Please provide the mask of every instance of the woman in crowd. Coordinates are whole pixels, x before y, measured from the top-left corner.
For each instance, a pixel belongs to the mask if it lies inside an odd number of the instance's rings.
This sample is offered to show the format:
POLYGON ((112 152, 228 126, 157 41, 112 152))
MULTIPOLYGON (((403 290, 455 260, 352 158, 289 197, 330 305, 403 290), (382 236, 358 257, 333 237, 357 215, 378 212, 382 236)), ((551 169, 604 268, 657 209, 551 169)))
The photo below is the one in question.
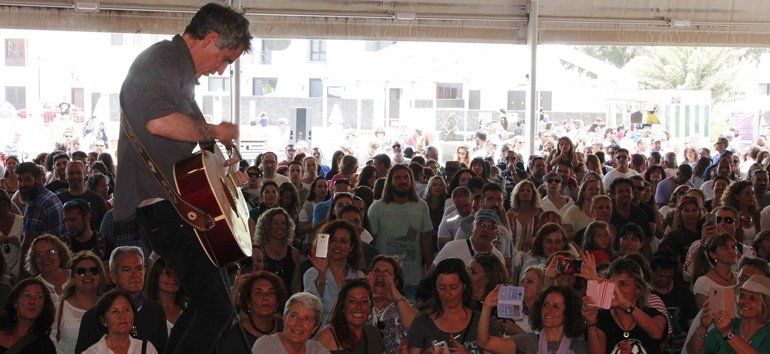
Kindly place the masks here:
POLYGON ((318 176, 318 162, 315 158, 311 156, 307 156, 301 160, 302 165, 303 169, 303 173, 301 181, 304 188, 310 189, 315 179, 319 177, 323 178, 323 176, 318 176))
POLYGON ((564 161, 570 162, 572 166, 576 166, 579 160, 576 155, 576 150, 575 145, 570 138, 566 136, 561 136, 557 141, 556 150, 551 152, 548 157, 547 162, 547 166, 556 166, 559 162, 564 161))
MULTIPOLYGON (((454 189, 461 186, 467 186, 469 180, 477 176, 470 169, 466 168, 462 168, 456 172, 452 178, 449 188, 448 192, 451 194, 454 189)), ((447 203, 454 203, 451 198, 447 200, 447 203)), ((447 204, 452 205, 454 204, 447 204)))
POLYGON ((665 170, 660 166, 658 165, 648 166, 644 173, 644 180, 651 183, 654 189, 656 189, 659 182, 663 180, 666 175, 665 170))
POLYGON ((770 262, 770 230, 763 230, 756 235, 753 241, 752 246, 756 253, 757 258, 763 259, 766 262, 770 262))
POLYGON ((582 337, 585 330, 585 322, 581 314, 582 301, 576 292, 570 288, 562 286, 551 286, 538 295, 530 319, 531 328, 539 333, 529 333, 516 335, 512 338, 506 338, 490 336, 489 332, 492 309, 497 305, 500 288, 498 285, 485 299, 478 328, 478 342, 485 350, 495 353, 515 353, 519 354, 540 353, 565 353, 569 352, 578 353, 588 353, 588 345, 582 337))
POLYGON ((512 189, 510 201, 510 208, 507 213, 508 220, 511 226, 512 238, 516 243, 516 258, 513 262, 516 267, 522 263, 524 254, 531 250, 533 237, 536 231, 535 226, 537 219, 542 212, 540 205, 540 196, 532 182, 528 180, 522 180, 512 189))
POLYGON ((463 261, 455 258, 450 258, 439 262, 430 276, 433 285, 429 310, 417 316, 408 331, 407 339, 410 354, 420 354, 426 350, 435 348, 435 343, 443 342, 450 351, 477 354, 482 354, 483 350, 476 341, 477 329, 479 318, 478 313, 473 311, 472 286, 463 261))
POLYGON ((570 206, 563 215, 564 224, 563 225, 567 234, 571 240, 576 232, 584 228, 593 220, 590 215, 591 207, 593 196, 604 194, 601 180, 591 179, 587 179, 581 184, 575 204, 570 206))
MULTIPOLYGON (((737 280, 736 276, 732 270, 733 265, 737 263, 739 255, 734 241, 730 236, 724 235, 717 235, 708 240, 705 247, 709 269, 704 275, 697 277, 692 289, 695 296, 698 308, 702 308, 708 296, 708 292, 713 288, 731 288, 735 286, 737 280)), ((693 278, 702 272, 700 262, 696 261, 695 269, 693 273, 693 278)))
POLYGON ((84 351, 83 354, 119 353, 136 354, 144 353, 151 354, 156 354, 158 353, 154 346, 148 340, 140 340, 132 337, 131 334, 135 321, 137 315, 137 311, 132 302, 131 295, 124 290, 116 288, 104 294, 99 300, 94 309, 95 317, 106 332, 99 341, 84 351))
POLYGON ((553 211, 563 215, 570 206, 574 205, 572 199, 566 196, 562 195, 562 178, 554 172, 549 172, 544 178, 546 185, 546 196, 542 199, 541 204, 543 211, 553 211))
POLYGON ((705 180, 705 172, 708 167, 712 164, 711 158, 707 157, 702 157, 692 166, 693 168, 692 175, 690 181, 694 186, 699 187, 702 185, 705 180))
POLYGON ((596 173, 600 181, 604 174, 604 169, 602 164, 598 157, 594 154, 588 154, 586 157, 585 167, 587 173, 596 173))
POLYGON ((5 171, 3 176, 0 180, 0 190, 3 190, 8 193, 9 196, 18 191, 19 187, 19 182, 15 170, 19 162, 18 157, 14 155, 10 155, 6 157, 4 162, 5 166, 5 171))
POLYGON ((429 206, 430 217, 433 224, 434 230, 437 230, 443 216, 445 203, 449 196, 446 188, 446 184, 442 176, 433 176, 428 182, 423 198, 429 206))
POLYGON ((616 239, 619 246, 619 256, 635 253, 642 253, 643 251, 646 237, 645 237, 643 229, 638 225, 634 223, 628 223, 621 228, 616 239))
POLYGON ((311 233, 312 229, 312 224, 313 208, 319 203, 327 200, 332 197, 328 185, 328 184, 324 178, 320 177, 316 177, 311 184, 307 199, 304 202, 298 214, 299 225, 299 230, 303 243, 303 250, 309 249, 309 247, 312 242, 312 237, 311 233))
POLYGON ((531 253, 529 257, 523 264, 524 269, 532 265, 546 266, 546 262, 549 257, 556 252, 561 251, 570 251, 570 246, 562 227, 555 223, 545 223, 538 231, 533 241, 531 253))
POLYGON ((584 236, 582 248, 593 256, 597 265, 609 263, 615 258, 613 243, 613 239, 608 226, 605 222, 599 221, 593 221, 587 227, 584 236))
MULTIPOLYGON (((354 197, 352 194, 345 192, 341 192, 335 194, 332 199, 327 216, 324 222, 328 222, 336 220, 336 216, 339 211, 346 205, 353 204, 354 197)), ((319 225, 323 224, 322 221, 319 225)))
POLYGON ((298 215, 300 208, 300 201, 298 192, 294 185, 290 183, 284 183, 279 186, 278 191, 278 206, 284 209, 297 224, 298 221, 298 215))
POLYGON ((509 283, 509 278, 504 266, 498 257, 490 253, 476 253, 473 257, 467 267, 469 277, 470 277, 473 290, 474 310, 480 312, 483 300, 491 290, 492 291, 497 285, 509 283))
POLYGON ((379 176, 375 167, 371 165, 368 165, 363 167, 360 173, 358 178, 358 182, 357 186, 366 186, 373 189, 375 182, 379 176))
POLYGON ((250 218, 258 223, 261 214, 272 208, 278 207, 279 197, 278 184, 274 181, 263 181, 260 192, 261 200, 257 206, 249 211, 250 218))
POLYGON ((371 271, 367 274, 366 279, 372 290, 373 298, 373 306, 369 321, 382 331, 385 353, 395 353, 407 335, 407 328, 409 328, 417 313, 403 293, 404 274, 399 262, 394 257, 379 255, 372 262, 371 271))
POLYGON ((341 178, 345 178, 349 180, 351 185, 355 185, 358 180, 357 169, 358 171, 358 161, 356 157, 351 155, 345 155, 341 160, 339 167, 339 173, 333 176, 330 183, 330 187, 333 187, 337 179, 341 178))
POLYGON ((672 226, 672 231, 666 234, 658 249, 668 249, 676 254, 680 263, 682 263, 691 244, 696 240, 700 239, 704 216, 701 209, 697 198, 690 196, 683 196, 677 206, 672 226))
POLYGON ((55 309, 47 287, 39 279, 27 278, 18 283, 11 292, 0 316, 0 352, 9 353, 12 349, 15 353, 26 354, 56 354, 56 349, 49 336, 53 322, 55 309))
POLYGON ((739 241, 745 244, 750 244, 753 240, 754 236, 761 230, 760 225, 760 212, 757 201, 755 197, 754 188, 752 182, 748 181, 735 181, 729 185, 723 194, 722 199, 722 205, 735 208, 739 213, 739 219, 740 225, 743 231, 743 239, 739 241))
POLYGON ((95 173, 88 179, 87 184, 87 189, 103 197, 106 203, 108 210, 112 208, 112 197, 109 193, 109 177, 101 173, 95 173))
POLYGON ((237 301, 239 305, 241 316, 240 320, 234 323, 223 333, 222 338, 217 345, 216 352, 221 354, 246 353, 241 333, 241 327, 244 331, 250 349, 260 337, 282 332, 284 328, 283 319, 278 315, 278 311, 285 302, 287 297, 287 291, 281 279, 271 272, 258 271, 244 276, 237 290, 237 301))
POLYGON ((322 176, 328 181, 331 180, 334 176, 338 174, 340 170, 340 164, 342 159, 345 155, 344 151, 338 150, 333 153, 332 158, 330 164, 330 168, 329 172, 327 172, 326 176, 322 176))
POLYGON ((708 308, 704 308, 700 325, 687 344, 687 349, 689 353, 715 354, 720 353, 739 353, 744 354, 761 353, 770 348, 770 289, 770 278, 760 274, 754 274, 740 287, 737 298, 737 317, 731 318, 723 311, 712 313, 708 308))
POLYGON ((299 289, 299 277, 300 255, 299 251, 291 245, 294 233, 294 223, 285 210, 281 208, 273 208, 266 211, 258 220, 255 235, 254 243, 265 250, 265 270, 272 272, 279 276, 284 282, 288 288, 294 291, 299 289))
POLYGON ((32 242, 26 257, 26 269, 28 273, 45 284, 50 293, 51 298, 54 303, 58 303, 65 284, 70 278, 70 272, 67 268, 71 258, 71 253, 68 248, 58 237, 49 234, 45 234, 35 238, 32 242))
POLYGON ((543 267, 539 266, 531 266, 523 270, 519 285, 524 288, 523 315, 522 319, 516 320, 515 324, 518 329, 514 328, 512 333, 504 333, 510 335, 527 333, 531 331, 529 316, 533 311, 535 301, 540 292, 545 288, 545 276, 543 267))
POLYGON ((459 146, 456 150, 455 156, 454 157, 454 161, 457 161, 464 165, 465 168, 469 168, 471 164, 469 149, 467 146, 463 145, 464 146, 459 146))
POLYGON ((340 287, 346 279, 360 278, 365 275, 361 272, 363 256, 358 231, 350 224, 341 220, 337 220, 328 223, 322 227, 319 234, 329 234, 327 257, 323 258, 316 257, 317 238, 312 247, 309 258, 313 266, 304 273, 303 280, 304 290, 321 298, 323 303, 323 310, 322 323, 327 323, 332 306, 339 292, 340 287))
POLYGON ((664 218, 669 227, 673 222, 673 214, 670 213, 675 210, 676 210, 679 200, 692 188, 687 185, 681 185, 676 187, 672 193, 670 200, 667 204, 659 208, 659 212, 664 218))
POLYGON ((609 281, 615 283, 615 290, 610 310, 598 309, 593 299, 587 296, 583 298, 583 315, 588 327, 587 339, 590 353, 610 353, 619 350, 626 352, 657 354, 661 353, 661 346, 666 336, 667 321, 665 316, 647 305, 649 289, 643 278, 642 271, 637 263, 628 259, 618 259, 611 264, 608 274, 609 281))
POLYGON ((145 293, 148 298, 155 300, 163 306, 169 335, 172 328, 183 311, 187 306, 187 299, 178 279, 171 268, 166 265, 164 258, 158 258, 152 265, 147 275, 145 293))
POLYGON ((693 146, 685 148, 684 153, 684 157, 685 159, 683 163, 687 163, 688 164, 692 167, 694 168, 698 161, 698 156, 697 151, 693 146))
POLYGON ((248 178, 247 183, 241 186, 241 190, 248 205, 250 209, 258 206, 261 197, 260 194, 260 190, 263 174, 259 167, 255 166, 251 166, 246 169, 246 174, 248 178))
POLYGON ((317 338, 331 353, 355 353, 378 354, 384 351, 383 339, 377 328, 368 321, 372 310, 373 298, 371 289, 366 279, 352 279, 345 281, 334 305, 330 320, 330 324, 318 333, 317 338))
POLYGON ((56 343, 57 352, 61 354, 74 353, 82 318, 86 311, 94 307, 106 286, 106 278, 104 266, 100 258, 90 251, 84 251, 75 255, 72 260, 70 270, 72 276, 65 288, 56 312, 56 316, 51 335, 52 340, 56 343))
POLYGON ((5 190, 0 190, 0 246, 11 252, 3 252, 3 257, 5 261, 5 268, 11 277, 18 276, 19 266, 20 243, 22 236, 22 225, 24 220, 23 216, 11 212, 14 206, 9 194, 5 190))
POLYGON ((326 354, 330 352, 319 342, 311 338, 322 322, 321 317, 323 309, 321 301, 317 296, 304 292, 293 294, 287 301, 283 313, 283 319, 284 327, 283 331, 269 335, 264 335, 257 340, 252 348, 252 353, 291 354, 326 354))
POLYGON ((488 163, 481 157, 475 157, 471 162, 470 166, 470 170, 474 173, 476 177, 480 177, 485 183, 489 182, 490 174, 490 168, 488 163))

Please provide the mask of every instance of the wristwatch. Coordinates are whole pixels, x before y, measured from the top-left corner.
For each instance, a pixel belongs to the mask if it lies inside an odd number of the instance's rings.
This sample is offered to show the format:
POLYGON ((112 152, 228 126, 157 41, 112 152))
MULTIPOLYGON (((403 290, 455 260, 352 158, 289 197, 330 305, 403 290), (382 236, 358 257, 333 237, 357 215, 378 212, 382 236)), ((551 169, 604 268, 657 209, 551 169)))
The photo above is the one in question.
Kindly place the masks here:
POLYGON ((729 331, 731 332, 726 333, 724 337, 723 335, 723 339, 726 341, 729 341, 735 337, 735 335, 733 331, 729 331))
POLYGON ((629 305, 625 310, 628 314, 632 314, 635 311, 636 307, 632 304, 633 305, 629 305))

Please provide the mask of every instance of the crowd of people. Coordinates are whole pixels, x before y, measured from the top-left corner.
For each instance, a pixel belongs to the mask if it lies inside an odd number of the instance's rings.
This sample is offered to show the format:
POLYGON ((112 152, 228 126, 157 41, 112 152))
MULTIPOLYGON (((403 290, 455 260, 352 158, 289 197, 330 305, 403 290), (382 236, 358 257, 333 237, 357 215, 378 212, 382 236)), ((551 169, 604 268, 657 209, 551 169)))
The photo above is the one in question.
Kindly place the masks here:
MULTIPOLYGON (((715 141, 713 149, 687 145, 683 156, 653 142, 648 152, 626 149, 611 137, 599 144, 579 145, 566 135, 542 143, 544 149, 524 161, 516 141, 491 148, 459 146, 453 159, 442 161, 437 149, 421 139, 393 143, 393 148, 361 158, 339 150, 327 160, 320 149, 288 145, 282 153, 266 152, 239 167, 249 180, 240 188, 249 211, 253 248, 252 257, 227 267, 234 306, 231 325, 222 335, 215 352, 338 353, 532 353, 536 352, 613 353, 755 353, 770 347, 770 184, 768 149, 760 144, 736 150, 724 136, 715 141), (497 317, 500 288, 509 284, 523 287, 523 313, 516 319, 497 317), (588 292, 589 282, 615 283, 610 308, 602 308, 588 292), (721 288, 734 294, 726 309, 712 306, 721 288), (579 260, 582 269, 572 273, 559 266, 566 260, 579 260), (315 251, 325 246, 325 257, 315 251)), ((178 320, 188 304, 185 290, 163 259, 154 254, 139 225, 113 222, 116 167, 110 154, 67 149, 41 155, 29 162, 10 154, 1 161, 4 172, 0 181, 0 349, 26 353, 162 353, 178 320)), ((481 144, 485 133, 473 137, 481 144)))

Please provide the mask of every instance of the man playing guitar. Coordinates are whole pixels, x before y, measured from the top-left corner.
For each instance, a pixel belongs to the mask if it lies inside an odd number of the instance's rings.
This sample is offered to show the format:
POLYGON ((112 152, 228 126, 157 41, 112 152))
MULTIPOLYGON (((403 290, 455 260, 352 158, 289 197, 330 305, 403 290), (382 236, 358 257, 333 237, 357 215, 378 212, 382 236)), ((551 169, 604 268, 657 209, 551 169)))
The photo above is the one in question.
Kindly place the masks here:
MULTIPOLYGON (((217 140, 227 145, 232 144, 238 133, 238 126, 227 123, 213 125, 206 122, 195 101, 194 91, 200 76, 221 73, 244 52, 249 52, 251 48, 248 20, 241 14, 227 7, 211 3, 204 6, 196 13, 182 35, 175 35, 172 40, 156 43, 141 53, 134 61, 121 88, 120 105, 124 118, 122 124, 129 123, 139 141, 155 162, 155 166, 168 178, 172 178, 174 163, 191 155, 197 142, 208 145, 217 140)), ((232 307, 219 269, 209 261, 191 227, 182 220, 170 202, 164 199, 164 192, 148 166, 132 144, 124 126, 120 133, 118 144, 118 166, 114 216, 116 221, 136 221, 144 231, 154 252, 158 253, 175 272, 190 299, 189 305, 173 329, 165 353, 211 353, 221 333, 229 323, 232 316, 232 307)))

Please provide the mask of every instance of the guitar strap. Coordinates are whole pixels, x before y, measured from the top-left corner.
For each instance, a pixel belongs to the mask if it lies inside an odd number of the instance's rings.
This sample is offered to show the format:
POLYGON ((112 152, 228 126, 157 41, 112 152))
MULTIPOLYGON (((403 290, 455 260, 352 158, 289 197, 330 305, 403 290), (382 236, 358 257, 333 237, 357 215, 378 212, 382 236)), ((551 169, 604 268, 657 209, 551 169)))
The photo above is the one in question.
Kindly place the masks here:
POLYGON ((184 221, 194 229, 200 232, 205 232, 211 230, 215 225, 215 220, 204 211, 185 200, 177 191, 158 167, 154 160, 142 144, 122 110, 120 112, 121 126, 131 143, 161 187, 164 194, 174 207, 177 212, 184 221))

